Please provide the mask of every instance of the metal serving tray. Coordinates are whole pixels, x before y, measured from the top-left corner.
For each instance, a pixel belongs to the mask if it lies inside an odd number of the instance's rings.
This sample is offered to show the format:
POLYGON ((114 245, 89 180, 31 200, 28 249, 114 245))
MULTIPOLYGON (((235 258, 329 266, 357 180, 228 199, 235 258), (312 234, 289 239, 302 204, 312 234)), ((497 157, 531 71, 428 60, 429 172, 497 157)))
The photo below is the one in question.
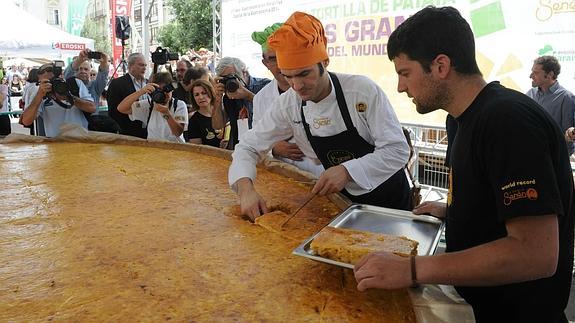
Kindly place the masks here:
MULTIPOLYGON (((419 242, 418 249, 418 255, 432 255, 435 251, 440 240, 444 225, 442 221, 432 216, 420 215, 415 215, 408 211, 398 210, 362 204, 353 204, 334 219, 326 226, 359 230, 398 236, 403 236, 419 242)), ((305 241, 293 251, 293 254, 318 261, 343 267, 353 269, 353 265, 325 258, 315 254, 310 247, 311 243, 319 233, 318 232, 305 241)))

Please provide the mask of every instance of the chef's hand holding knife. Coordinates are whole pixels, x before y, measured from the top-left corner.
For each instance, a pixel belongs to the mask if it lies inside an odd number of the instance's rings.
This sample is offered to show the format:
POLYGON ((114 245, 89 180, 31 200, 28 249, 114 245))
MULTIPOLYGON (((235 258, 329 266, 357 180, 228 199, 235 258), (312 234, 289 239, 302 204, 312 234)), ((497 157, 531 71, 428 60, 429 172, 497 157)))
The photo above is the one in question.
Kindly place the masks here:
POLYGON ((312 193, 323 196, 332 193, 340 192, 344 188, 346 184, 352 180, 352 179, 347 170, 343 165, 339 165, 331 167, 324 171, 312 189, 312 193))

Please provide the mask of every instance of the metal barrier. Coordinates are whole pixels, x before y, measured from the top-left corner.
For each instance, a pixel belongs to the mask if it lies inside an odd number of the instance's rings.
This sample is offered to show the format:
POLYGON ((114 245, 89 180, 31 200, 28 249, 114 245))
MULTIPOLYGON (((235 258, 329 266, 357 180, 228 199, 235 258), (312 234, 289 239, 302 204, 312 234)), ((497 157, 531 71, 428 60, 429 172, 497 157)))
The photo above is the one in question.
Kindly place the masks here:
POLYGON ((403 123, 402 126, 408 129, 413 143, 416 160, 412 168, 414 178, 418 180, 422 188, 422 201, 444 201, 447 197, 449 169, 445 165, 445 160, 447 145, 447 135, 445 127, 437 126, 429 126, 417 124, 403 123))

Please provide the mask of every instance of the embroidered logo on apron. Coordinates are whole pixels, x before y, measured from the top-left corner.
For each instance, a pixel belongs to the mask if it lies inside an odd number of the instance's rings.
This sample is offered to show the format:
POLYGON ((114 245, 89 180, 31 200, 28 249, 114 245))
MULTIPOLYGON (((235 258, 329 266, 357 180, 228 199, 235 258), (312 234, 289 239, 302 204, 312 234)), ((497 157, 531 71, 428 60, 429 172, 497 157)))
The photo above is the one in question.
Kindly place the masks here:
POLYGON ((321 118, 313 119, 313 127, 316 129, 318 129, 323 126, 327 126, 331 124, 331 120, 332 119, 324 117, 326 118, 321 118))
POLYGON ((206 129, 207 130, 206 139, 210 140, 215 138, 216 135, 212 132, 206 129))
POLYGON ((355 158, 354 154, 348 151, 344 150, 331 150, 327 153, 327 157, 330 163, 335 166, 347 161, 355 158))

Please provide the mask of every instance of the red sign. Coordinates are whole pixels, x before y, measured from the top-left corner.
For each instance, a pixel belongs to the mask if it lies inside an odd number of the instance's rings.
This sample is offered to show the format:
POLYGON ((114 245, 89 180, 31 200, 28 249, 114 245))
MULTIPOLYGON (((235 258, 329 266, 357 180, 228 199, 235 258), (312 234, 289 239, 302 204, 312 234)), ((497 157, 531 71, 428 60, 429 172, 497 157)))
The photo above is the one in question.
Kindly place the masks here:
MULTIPOLYGON (((114 66, 118 66, 120 64, 122 57, 122 40, 116 37, 116 16, 129 16, 131 12, 131 0, 110 0, 110 7, 112 11, 111 20, 112 32, 111 36, 112 40, 113 60, 114 66)), ((113 75, 114 78, 118 75, 113 75)))
POLYGON ((62 50, 69 50, 80 51, 86 49, 86 45, 82 43, 56 43, 54 48, 58 48, 62 50))

